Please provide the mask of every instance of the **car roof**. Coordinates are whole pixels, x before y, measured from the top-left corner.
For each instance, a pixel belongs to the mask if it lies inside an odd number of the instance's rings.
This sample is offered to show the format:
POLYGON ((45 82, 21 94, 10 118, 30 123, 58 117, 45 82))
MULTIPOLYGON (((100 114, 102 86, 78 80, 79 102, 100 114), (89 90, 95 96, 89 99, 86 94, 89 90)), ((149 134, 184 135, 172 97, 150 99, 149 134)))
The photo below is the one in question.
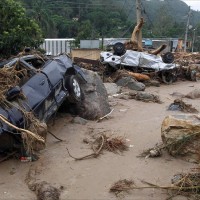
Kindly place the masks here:
POLYGON ((27 56, 16 57, 6 60, 5 60, 1 62, 0 63, 0 68, 2 68, 6 65, 10 66, 14 64, 16 61, 21 60, 21 59, 26 61, 27 60, 33 58, 39 58, 35 55, 25 55, 27 56))

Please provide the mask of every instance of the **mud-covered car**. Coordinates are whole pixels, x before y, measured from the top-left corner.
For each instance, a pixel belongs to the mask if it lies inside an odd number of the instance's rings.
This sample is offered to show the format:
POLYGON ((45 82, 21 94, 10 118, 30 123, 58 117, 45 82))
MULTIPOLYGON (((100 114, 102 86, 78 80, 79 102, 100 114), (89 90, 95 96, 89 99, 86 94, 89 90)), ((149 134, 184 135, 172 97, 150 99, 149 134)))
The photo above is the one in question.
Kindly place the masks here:
MULTIPOLYGON (((80 102, 82 100, 83 96, 80 83, 85 81, 84 75, 82 71, 78 66, 73 64, 72 60, 68 56, 64 55, 45 60, 41 57, 37 55, 28 55, 20 57, 14 58, 0 63, 0 70, 7 68, 14 68, 22 73, 19 75, 19 84, 9 89, 5 94, 6 100, 9 104, 9 106, 0 105, 0 114, 12 124, 20 128, 27 128, 26 120, 23 112, 32 112, 35 116, 38 119, 42 122, 47 122, 58 109, 65 100, 67 100, 72 103, 80 102), (23 94, 23 98, 19 97, 23 94)), ((21 133, 12 128, 2 121, 0 121, 0 152, 21 148, 22 144, 21 133)))

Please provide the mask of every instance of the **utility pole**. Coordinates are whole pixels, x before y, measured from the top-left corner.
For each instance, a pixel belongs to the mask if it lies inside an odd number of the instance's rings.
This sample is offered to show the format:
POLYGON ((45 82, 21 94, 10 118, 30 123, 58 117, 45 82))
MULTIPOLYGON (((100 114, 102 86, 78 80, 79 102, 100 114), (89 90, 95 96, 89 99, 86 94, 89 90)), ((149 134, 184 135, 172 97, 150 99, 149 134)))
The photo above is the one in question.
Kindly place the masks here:
POLYGON ((193 29, 193 34, 192 47, 192 52, 194 52, 194 48, 195 40, 195 33, 196 29, 193 29))
POLYGON ((187 45, 188 31, 190 23, 190 19, 192 11, 190 7, 189 8, 188 17, 187 22, 185 34, 184 47, 184 51, 185 53, 187 49, 187 45))
MULTIPOLYGON (((142 16, 141 12, 142 12, 141 4, 141 0, 136 0, 136 10, 137 24, 139 23, 142 16)), ((138 35, 138 44, 142 46, 142 32, 141 29, 138 35)))

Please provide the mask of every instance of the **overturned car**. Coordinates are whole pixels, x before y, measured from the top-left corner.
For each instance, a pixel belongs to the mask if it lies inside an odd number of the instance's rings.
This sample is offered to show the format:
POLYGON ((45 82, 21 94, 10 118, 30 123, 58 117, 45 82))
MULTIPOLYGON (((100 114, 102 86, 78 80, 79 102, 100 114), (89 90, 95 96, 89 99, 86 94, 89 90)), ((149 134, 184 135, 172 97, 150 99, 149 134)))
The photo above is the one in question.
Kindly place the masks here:
MULTIPOLYGON (((32 124, 27 122, 25 114, 31 112, 40 121, 45 123, 53 116, 64 101, 67 100, 73 103, 79 102, 83 99, 83 95, 80 84, 82 82, 86 82, 83 71, 78 66, 73 64, 71 59, 65 55, 58 56, 51 59, 44 59, 38 55, 28 55, 14 58, 0 63, 0 73, 4 74, 7 71, 11 71, 12 77, 1 78, 1 82, 11 81, 5 86, 6 90, 0 92, 1 99, 0 106, 0 116, 8 122, 17 127, 26 129, 32 124), (15 81, 15 85, 11 83, 15 81)), ((21 133, 3 120, 0 120, 0 152, 23 149, 23 143, 21 133)))
POLYGON ((123 68, 128 69, 135 72, 144 73, 156 73, 162 80, 164 82, 168 84, 173 82, 176 80, 177 70, 177 65, 173 63, 174 59, 174 58, 173 54, 169 52, 167 53, 162 57, 158 55, 148 54, 150 53, 145 52, 141 52, 130 50, 125 50, 125 48, 124 44, 120 43, 116 43, 113 47, 114 52, 102 52, 100 56, 100 59, 101 63, 105 65, 107 69, 107 71, 115 71, 123 67, 123 68))

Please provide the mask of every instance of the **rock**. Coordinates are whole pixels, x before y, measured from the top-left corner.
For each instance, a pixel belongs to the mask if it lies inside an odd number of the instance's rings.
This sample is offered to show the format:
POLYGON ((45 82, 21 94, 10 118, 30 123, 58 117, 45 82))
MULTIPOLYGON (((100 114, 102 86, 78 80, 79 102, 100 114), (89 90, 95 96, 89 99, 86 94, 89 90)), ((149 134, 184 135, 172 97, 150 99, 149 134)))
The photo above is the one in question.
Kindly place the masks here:
POLYGON ((84 100, 80 102, 75 105, 76 113, 77 114, 81 117, 90 120, 95 120, 103 116, 104 116, 111 111, 108 100, 108 95, 105 87, 99 75, 95 72, 89 70, 83 69, 82 70, 84 71, 87 81, 87 83, 81 85, 84 95, 84 100))
POLYGON ((162 103, 158 95, 150 94, 152 93, 142 92, 136 92, 138 93, 133 94, 135 93, 129 93, 130 97, 130 98, 134 98, 136 100, 147 102, 149 102, 162 103))
POLYGON ((148 86, 146 87, 151 86, 160 87, 160 82, 155 80, 150 80, 143 83, 146 85, 144 86, 148 86))
POLYGON ((80 117, 76 117, 72 119, 72 123, 80 124, 83 125, 87 124, 88 121, 87 120, 80 117))
POLYGON ((118 86, 127 87, 132 90, 140 91, 144 91, 145 89, 145 85, 143 83, 139 82, 138 82, 134 79, 131 77, 123 77, 119 79, 119 81, 118 79, 116 83, 118 86))
POLYGON ((164 120, 162 124, 161 131, 161 135, 164 145, 170 154, 174 156, 180 156, 186 160, 190 162, 197 162, 199 163, 200 158, 198 153, 200 148, 200 119, 198 115, 193 115, 187 114, 189 115, 179 115, 167 116, 164 120))
POLYGON ((192 91, 186 95, 184 96, 191 99, 193 99, 200 98, 200 89, 196 89, 192 91))
POLYGON ((104 83, 105 89, 106 87, 107 93, 108 95, 112 95, 115 94, 120 93, 121 89, 121 87, 114 83, 104 83))

